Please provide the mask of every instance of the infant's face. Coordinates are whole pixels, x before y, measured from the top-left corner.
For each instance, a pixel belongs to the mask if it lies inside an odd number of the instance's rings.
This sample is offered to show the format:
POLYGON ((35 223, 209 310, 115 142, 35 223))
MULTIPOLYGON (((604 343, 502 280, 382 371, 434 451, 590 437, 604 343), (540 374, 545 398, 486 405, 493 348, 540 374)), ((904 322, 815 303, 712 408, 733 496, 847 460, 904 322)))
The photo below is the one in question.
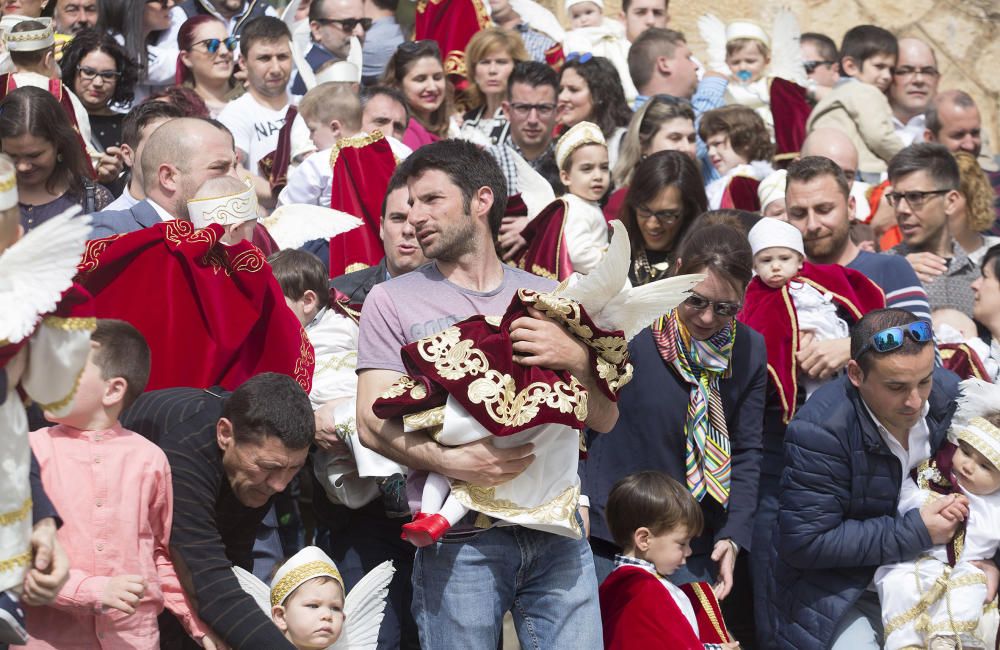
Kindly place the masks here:
POLYGON ((327 648, 339 639, 344 621, 344 593, 339 583, 332 579, 322 580, 312 579, 299 586, 285 602, 284 632, 297 648, 327 648))
POLYGON ((967 443, 960 440, 959 446, 953 457, 953 471, 961 486, 968 492, 975 495, 988 495, 1000 490, 1000 471, 983 455, 967 443))
POLYGON ((754 270, 764 283, 771 288, 779 288, 785 285, 802 269, 803 263, 802 256, 796 251, 789 248, 779 247, 773 247, 759 251, 754 257, 754 270))
POLYGON ((727 57, 726 62, 735 77, 745 84, 755 82, 762 78, 769 61, 761 50, 761 46, 754 41, 737 50, 727 57))
POLYGON ((601 25, 603 17, 601 8, 595 2, 581 2, 570 7, 569 12, 570 23, 572 29, 588 27, 596 27, 601 25))

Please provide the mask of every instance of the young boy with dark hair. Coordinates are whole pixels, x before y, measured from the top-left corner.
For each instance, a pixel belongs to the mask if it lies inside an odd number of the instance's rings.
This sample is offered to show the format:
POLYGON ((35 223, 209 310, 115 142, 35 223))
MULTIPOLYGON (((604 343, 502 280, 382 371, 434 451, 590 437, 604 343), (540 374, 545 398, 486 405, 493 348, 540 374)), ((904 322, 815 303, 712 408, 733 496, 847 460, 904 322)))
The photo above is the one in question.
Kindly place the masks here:
POLYGON ((704 522, 701 507, 684 486, 665 474, 653 471, 644 471, 627 476, 616 483, 609 495, 606 508, 606 519, 615 542, 623 551, 616 559, 616 567, 599 589, 605 648, 609 650, 637 650, 656 647, 680 650, 734 649, 739 647, 726 628, 718 603, 709 583, 699 582, 678 586, 670 582, 668 577, 684 564, 691 551, 689 541, 701 532, 704 522))
POLYGON ((859 25, 845 33, 840 52, 840 69, 849 79, 843 80, 816 105, 807 122, 807 131, 830 127, 843 131, 851 139, 858 151, 859 159, 858 168, 864 181, 874 184, 881 182, 889 160, 903 148, 904 144, 896 134, 892 120, 893 115, 886 93, 892 81, 892 73, 898 54, 898 44, 894 35, 884 29, 871 25, 859 25))
POLYGON ((775 171, 770 163, 774 150, 765 122, 752 108, 738 104, 732 104, 705 112, 698 127, 699 135, 708 147, 709 160, 720 176, 705 187, 710 209, 731 208, 753 210, 759 206, 745 204, 741 184, 747 183, 754 198, 759 182, 775 171))
POLYGON ((104 647, 159 648, 158 617, 165 606, 179 618, 191 636, 202 643, 209 630, 198 620, 182 588, 168 552, 173 500, 170 468, 165 454, 151 441, 119 425, 118 417, 144 390, 150 374, 150 351, 141 333, 125 321, 101 319, 92 335, 90 355, 80 377, 73 406, 65 415, 45 414, 57 425, 30 433, 31 446, 39 461, 43 486, 65 521, 58 535, 71 560, 70 578, 50 606, 28 609, 29 648, 99 648, 104 647))

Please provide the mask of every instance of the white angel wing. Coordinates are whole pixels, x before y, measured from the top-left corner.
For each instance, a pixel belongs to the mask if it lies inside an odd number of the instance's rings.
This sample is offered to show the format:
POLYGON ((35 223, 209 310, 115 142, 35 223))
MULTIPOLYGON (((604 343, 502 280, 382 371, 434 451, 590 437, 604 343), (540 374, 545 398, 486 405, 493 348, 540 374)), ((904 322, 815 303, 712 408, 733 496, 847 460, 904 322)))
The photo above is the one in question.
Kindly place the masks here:
POLYGON ((629 289, 620 296, 613 299, 606 309, 614 318, 616 328, 623 330, 626 342, 631 340, 643 329, 686 299, 690 289, 705 279, 706 274, 690 274, 667 278, 629 289))
MULTIPOLYGON (((306 59, 305 56, 312 46, 311 34, 308 21, 301 21, 290 28, 292 32, 292 56, 295 66, 307 89, 312 89, 316 84, 315 74, 306 59)), ((286 16, 290 14, 293 18, 295 13, 289 14, 286 12, 286 16)))
POLYGON ((551 185, 521 156, 512 150, 511 154, 517 174, 518 189, 528 210, 528 218, 532 219, 556 198, 551 185))
POLYGON ((296 14, 301 3, 301 0, 291 0, 283 12, 281 18, 291 30, 296 26, 295 14, 296 14))
POLYGON ((603 327, 614 315, 603 313, 610 300, 628 288, 628 272, 631 259, 631 246, 626 227, 621 221, 615 220, 611 222, 613 234, 607 253, 590 273, 585 275, 574 273, 567 279, 566 287, 559 292, 562 296, 580 303, 595 322, 603 327))
POLYGON ((389 584, 396 570, 391 561, 386 561, 375 567, 358 582, 346 597, 344 606, 345 620, 341 637, 327 650, 374 650, 377 645, 379 631, 384 615, 389 584))
POLYGON ((301 247, 305 242, 317 239, 328 239, 351 230, 363 224, 361 219, 341 211, 310 204, 291 204, 278 208, 261 222, 281 249, 301 247))
POLYGON ((75 206, 38 226, 0 255, 0 341, 18 342, 33 332, 40 316, 55 309, 62 293, 70 287, 86 245, 91 228, 89 216, 75 217, 80 210, 75 206))
POLYGON ((804 86, 809 81, 803 65, 800 46, 800 28, 796 15, 786 7, 782 7, 777 13, 774 19, 772 33, 772 45, 771 74, 804 86))
POLYGON ((256 603, 269 618, 271 617, 270 588, 265 583, 248 571, 238 566, 233 566, 232 569, 243 591, 252 597, 256 603))
POLYGON ((726 26, 718 17, 710 13, 706 13, 697 19, 697 24, 700 34, 706 45, 706 53, 708 57, 708 66, 709 70, 727 75, 732 74, 726 62, 726 26))
POLYGON ((1000 384, 993 384, 979 379, 971 378, 963 381, 959 384, 960 392, 957 402, 957 408, 952 419, 952 427, 966 425, 973 417, 981 417, 1000 408, 1000 384))

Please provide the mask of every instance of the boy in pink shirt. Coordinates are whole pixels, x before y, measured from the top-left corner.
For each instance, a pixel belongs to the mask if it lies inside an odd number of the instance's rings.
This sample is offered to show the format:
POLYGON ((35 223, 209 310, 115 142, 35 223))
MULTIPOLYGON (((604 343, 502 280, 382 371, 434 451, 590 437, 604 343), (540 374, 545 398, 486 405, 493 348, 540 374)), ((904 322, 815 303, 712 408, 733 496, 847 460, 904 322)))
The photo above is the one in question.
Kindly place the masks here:
POLYGON ((45 414, 58 425, 30 433, 30 442, 40 464, 43 487, 65 521, 57 536, 70 557, 70 578, 50 606, 27 608, 28 648, 68 650, 79 649, 159 649, 158 616, 165 606, 183 622, 189 635, 209 647, 214 647, 183 591, 168 553, 172 512, 172 489, 170 469, 165 454, 149 440, 120 426, 118 415, 142 393, 149 377, 150 351, 141 333, 125 321, 99 320, 91 339, 91 350, 70 413, 61 417, 45 414))

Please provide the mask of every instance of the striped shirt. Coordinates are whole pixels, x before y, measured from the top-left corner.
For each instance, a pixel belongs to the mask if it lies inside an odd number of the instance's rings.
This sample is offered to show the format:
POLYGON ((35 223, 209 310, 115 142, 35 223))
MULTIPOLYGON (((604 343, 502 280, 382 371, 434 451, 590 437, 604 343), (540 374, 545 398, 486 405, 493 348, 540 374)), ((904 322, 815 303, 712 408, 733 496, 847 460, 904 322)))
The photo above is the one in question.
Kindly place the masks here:
MULTIPOLYGON (((219 389, 172 388, 145 393, 121 416, 122 425, 150 439, 165 452, 171 469, 174 490, 173 525, 170 540, 170 551, 182 583, 197 605, 199 617, 232 647, 244 650, 278 650, 294 648, 251 597, 242 590, 231 568, 234 564, 252 570, 252 549, 256 531, 271 504, 251 509, 238 501, 226 476, 216 436, 216 424, 221 415, 226 392, 219 389)), ((161 628, 163 646, 168 647, 167 629, 161 628)))
POLYGON ((845 266, 862 273, 882 289, 885 295, 886 307, 904 309, 923 319, 930 320, 930 310, 927 294, 910 265, 904 257, 870 252, 862 250, 855 259, 845 266))

